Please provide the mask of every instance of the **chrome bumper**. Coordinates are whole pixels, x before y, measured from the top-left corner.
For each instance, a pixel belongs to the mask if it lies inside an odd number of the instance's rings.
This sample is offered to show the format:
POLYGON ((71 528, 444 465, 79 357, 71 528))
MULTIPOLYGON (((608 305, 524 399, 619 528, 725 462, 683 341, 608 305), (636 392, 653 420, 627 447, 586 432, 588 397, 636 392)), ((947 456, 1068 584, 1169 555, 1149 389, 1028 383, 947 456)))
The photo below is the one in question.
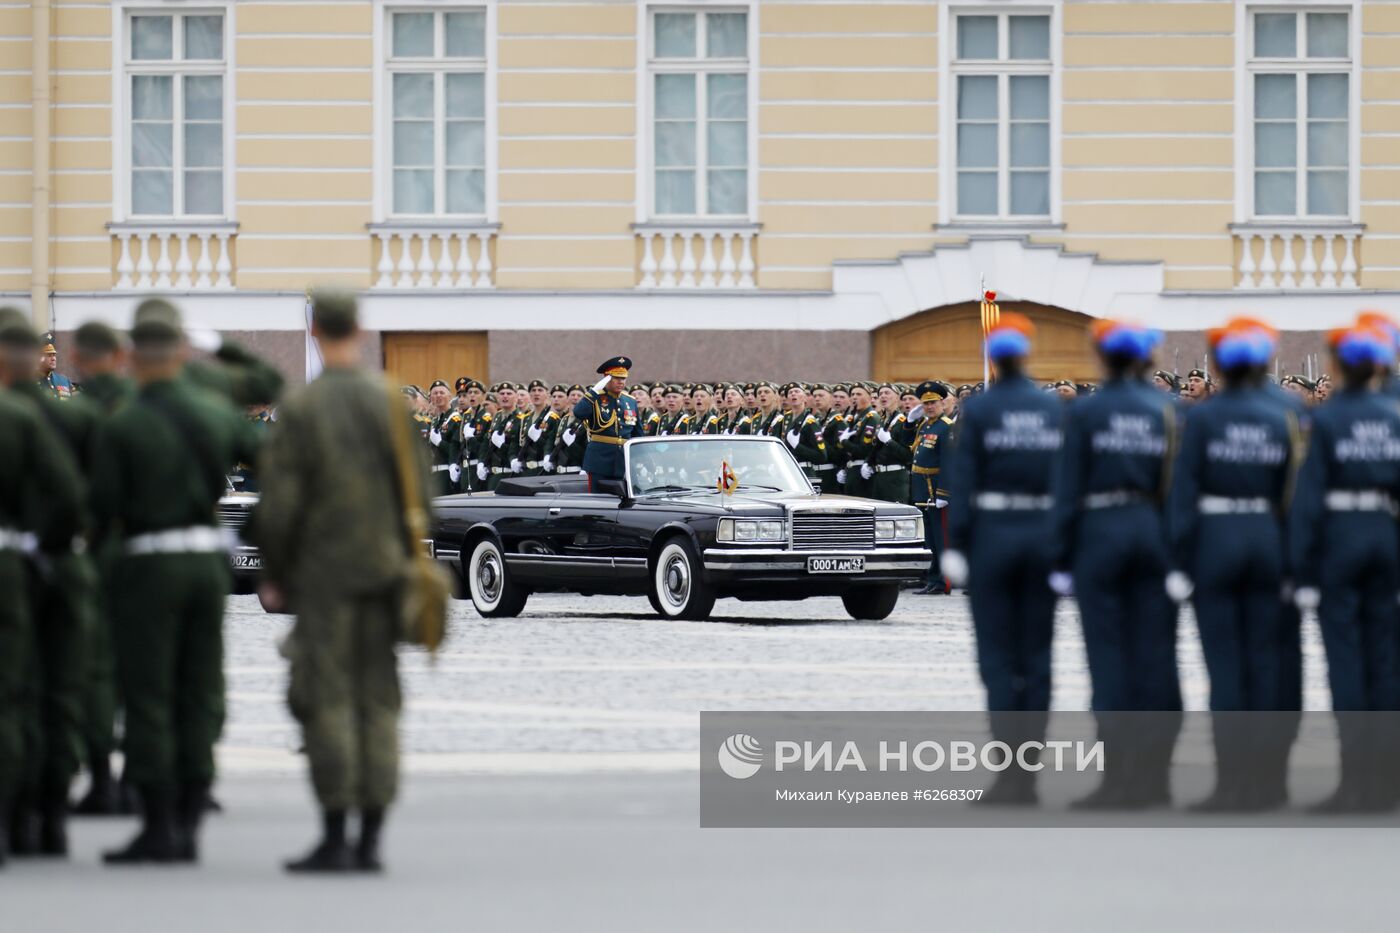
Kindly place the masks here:
POLYGON ((713 548, 705 550, 703 557, 706 571, 718 571, 749 570, 806 574, 807 560, 812 557, 864 557, 866 572, 914 571, 925 572, 932 558, 932 551, 921 547, 890 547, 859 550, 826 550, 799 551, 784 549, 745 548, 713 548))

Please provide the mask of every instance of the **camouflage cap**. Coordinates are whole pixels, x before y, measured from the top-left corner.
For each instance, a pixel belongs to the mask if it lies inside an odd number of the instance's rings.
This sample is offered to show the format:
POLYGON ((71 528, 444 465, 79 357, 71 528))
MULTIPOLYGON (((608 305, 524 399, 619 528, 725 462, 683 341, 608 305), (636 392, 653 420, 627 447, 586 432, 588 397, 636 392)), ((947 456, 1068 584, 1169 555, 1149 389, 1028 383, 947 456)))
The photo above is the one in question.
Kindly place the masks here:
POLYGON ((144 343, 171 342, 179 339, 183 334, 183 326, 180 312, 174 305, 164 299, 154 298, 143 301, 136 309, 130 334, 134 343, 144 343))
POLYGON ((27 314, 13 306, 0 307, 0 341, 8 345, 29 347, 38 345, 38 337, 27 314))
POLYGON ((358 310, 355 296, 347 292, 333 290, 314 293, 312 299, 312 323, 326 335, 332 338, 343 338, 352 334, 358 328, 358 310))
POLYGON ((122 338, 118 331, 106 324, 98 321, 90 321, 80 326, 74 334, 75 345, 78 352, 90 356, 103 356, 117 351, 122 346, 122 338))

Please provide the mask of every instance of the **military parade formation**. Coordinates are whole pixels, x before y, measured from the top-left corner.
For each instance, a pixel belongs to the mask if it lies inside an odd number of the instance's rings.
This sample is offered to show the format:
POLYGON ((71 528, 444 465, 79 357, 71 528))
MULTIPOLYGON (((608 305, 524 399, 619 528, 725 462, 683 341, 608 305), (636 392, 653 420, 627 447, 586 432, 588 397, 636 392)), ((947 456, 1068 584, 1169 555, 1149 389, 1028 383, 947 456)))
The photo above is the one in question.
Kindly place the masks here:
MULTIPOLYGON (((214 509, 232 481, 263 493, 246 533, 266 557, 265 603, 298 617, 283 650, 290 662, 289 709, 301 725, 324 832, 312 853, 285 866, 292 872, 380 871, 379 834, 397 792, 400 698, 395 657, 416 537, 433 495, 490 493, 506 477, 581 473, 596 491, 623 493, 623 448, 630 437, 761 435, 781 440, 817 490, 919 506, 932 559, 922 595, 967 591, 993 732, 1017 742, 1043 733, 1051 696, 1051 651, 1057 598, 1076 597, 1097 713, 1158 712, 1151 736, 1103 717, 1104 737, 1136 748, 1132 781, 1110 776, 1079 808, 1146 808, 1170 803, 1170 758, 1183 705, 1176 657, 1180 604, 1193 604, 1216 712, 1301 710, 1301 616, 1317 612, 1336 712, 1400 709, 1400 383, 1394 376, 1400 327, 1371 313, 1329 339, 1337 380, 1269 376, 1278 336, 1265 322, 1240 318, 1210 333, 1210 365, 1182 378, 1153 368, 1161 334, 1130 322, 1099 320, 1091 335, 1105 374, 1099 386, 1033 382, 1034 326, 1007 312, 985 333, 988 385, 868 383, 628 384, 633 361, 620 355, 600 364, 594 385, 483 383, 469 377, 394 390, 360 367, 355 299, 330 293, 315 299, 311 323, 327 367, 308 387, 286 397, 273 367, 214 335, 185 333, 178 308, 159 298, 139 304, 129 334, 92 322, 74 332, 75 381, 58 375, 53 342, 16 309, 0 309, 0 721, 0 864, 8 856, 65 856, 69 815, 140 811, 141 829, 129 844, 103 856, 107 864, 194 863, 215 777, 214 748, 224 724, 223 619, 229 541, 214 509), (87 771, 87 796, 71 802, 73 780, 87 771), (359 839, 348 840, 347 816, 359 814, 359 839), (124 768, 119 781, 110 764, 119 746, 124 768)), ((1216 722, 1217 784, 1201 811, 1262 811, 1287 804, 1285 775, 1294 727, 1244 731, 1216 722)), ((1381 736, 1347 718, 1340 729, 1342 778, 1323 812, 1377 812, 1400 808, 1400 777, 1373 751, 1381 736)), ((1037 801, 1034 773, 1012 769, 1001 773, 983 802, 1019 806, 1037 801)))

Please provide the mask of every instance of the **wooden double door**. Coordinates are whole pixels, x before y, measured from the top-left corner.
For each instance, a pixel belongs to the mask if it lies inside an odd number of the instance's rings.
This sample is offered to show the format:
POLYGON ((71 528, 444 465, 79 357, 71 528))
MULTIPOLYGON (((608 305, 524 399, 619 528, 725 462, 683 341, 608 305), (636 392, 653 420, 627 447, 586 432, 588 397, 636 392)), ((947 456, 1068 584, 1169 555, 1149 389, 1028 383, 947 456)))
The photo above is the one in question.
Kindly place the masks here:
POLYGON ((488 336, 484 333, 429 332, 423 333, 383 332, 382 339, 384 369, 395 383, 417 385, 426 391, 434 380, 442 380, 452 388, 459 377, 466 376, 487 384, 489 379, 488 336))

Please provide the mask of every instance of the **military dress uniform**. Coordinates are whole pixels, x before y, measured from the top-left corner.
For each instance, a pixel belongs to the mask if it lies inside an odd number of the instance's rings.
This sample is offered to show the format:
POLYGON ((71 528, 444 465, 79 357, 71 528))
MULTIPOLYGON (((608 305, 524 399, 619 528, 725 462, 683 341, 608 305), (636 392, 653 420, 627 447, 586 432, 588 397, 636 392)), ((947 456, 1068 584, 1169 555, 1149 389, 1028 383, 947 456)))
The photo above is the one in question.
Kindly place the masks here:
MULTIPOLYGON (((910 472, 909 502, 923 510, 924 520, 925 544, 933 554, 925 589, 931 592, 945 593, 948 588, 942 576, 940 563, 945 531, 943 518, 948 504, 949 494, 944 484, 943 461, 953 421, 945 416, 926 418, 918 423, 910 472)), ((926 382, 917 387, 921 400, 934 400, 947 397, 947 390, 936 382, 926 382)))
POLYGON ((551 459, 555 472, 561 474, 577 474, 581 472, 586 448, 588 443, 588 433, 584 422, 571 409, 564 416, 560 423, 551 459))
POLYGON ((585 390, 583 398, 574 406, 573 412, 588 428, 588 444, 584 454, 583 471, 592 480, 620 481, 624 479, 625 464, 623 446, 639 430, 637 402, 625 393, 615 396, 605 389, 607 381, 612 378, 625 378, 632 364, 631 359, 619 356, 601 364, 596 371, 605 377, 596 385, 585 390))
POLYGON ((873 480, 872 497, 885 501, 902 503, 907 502, 910 489, 909 468, 913 460, 913 448, 916 441, 917 428, 902 411, 894 411, 885 420, 882 431, 877 432, 878 445, 871 461, 875 474, 873 480))
POLYGON ((810 410, 785 412, 782 421, 782 436, 805 474, 814 487, 820 487, 824 468, 828 467, 826 443, 817 418, 810 410))
POLYGON ((822 492, 828 494, 840 494, 844 492, 844 485, 838 478, 839 473, 845 468, 847 453, 839 437, 846 427, 846 417, 833 407, 821 421, 820 427, 827 454, 827 461, 823 466, 821 477, 822 492))
POLYGON ((552 453, 560 423, 560 414, 547 406, 542 412, 529 415, 522 425, 523 435, 520 439, 519 456, 522 462, 522 476, 538 476, 545 472, 544 461, 552 453))
MULTIPOLYGON (((434 480, 432 485, 436 495, 448 495, 457 492, 461 471, 461 452, 462 416, 454 404, 445 411, 432 413, 427 439, 430 448, 431 470, 434 480)), ((447 387, 445 382, 437 381, 432 384, 430 391, 438 386, 447 387)))
POLYGON ((841 471, 845 474, 844 488, 847 495, 868 498, 874 498, 874 465, 872 461, 879 445, 877 435, 883 428, 883 420, 876 407, 872 406, 852 416, 840 436, 840 446, 846 460, 841 471))

